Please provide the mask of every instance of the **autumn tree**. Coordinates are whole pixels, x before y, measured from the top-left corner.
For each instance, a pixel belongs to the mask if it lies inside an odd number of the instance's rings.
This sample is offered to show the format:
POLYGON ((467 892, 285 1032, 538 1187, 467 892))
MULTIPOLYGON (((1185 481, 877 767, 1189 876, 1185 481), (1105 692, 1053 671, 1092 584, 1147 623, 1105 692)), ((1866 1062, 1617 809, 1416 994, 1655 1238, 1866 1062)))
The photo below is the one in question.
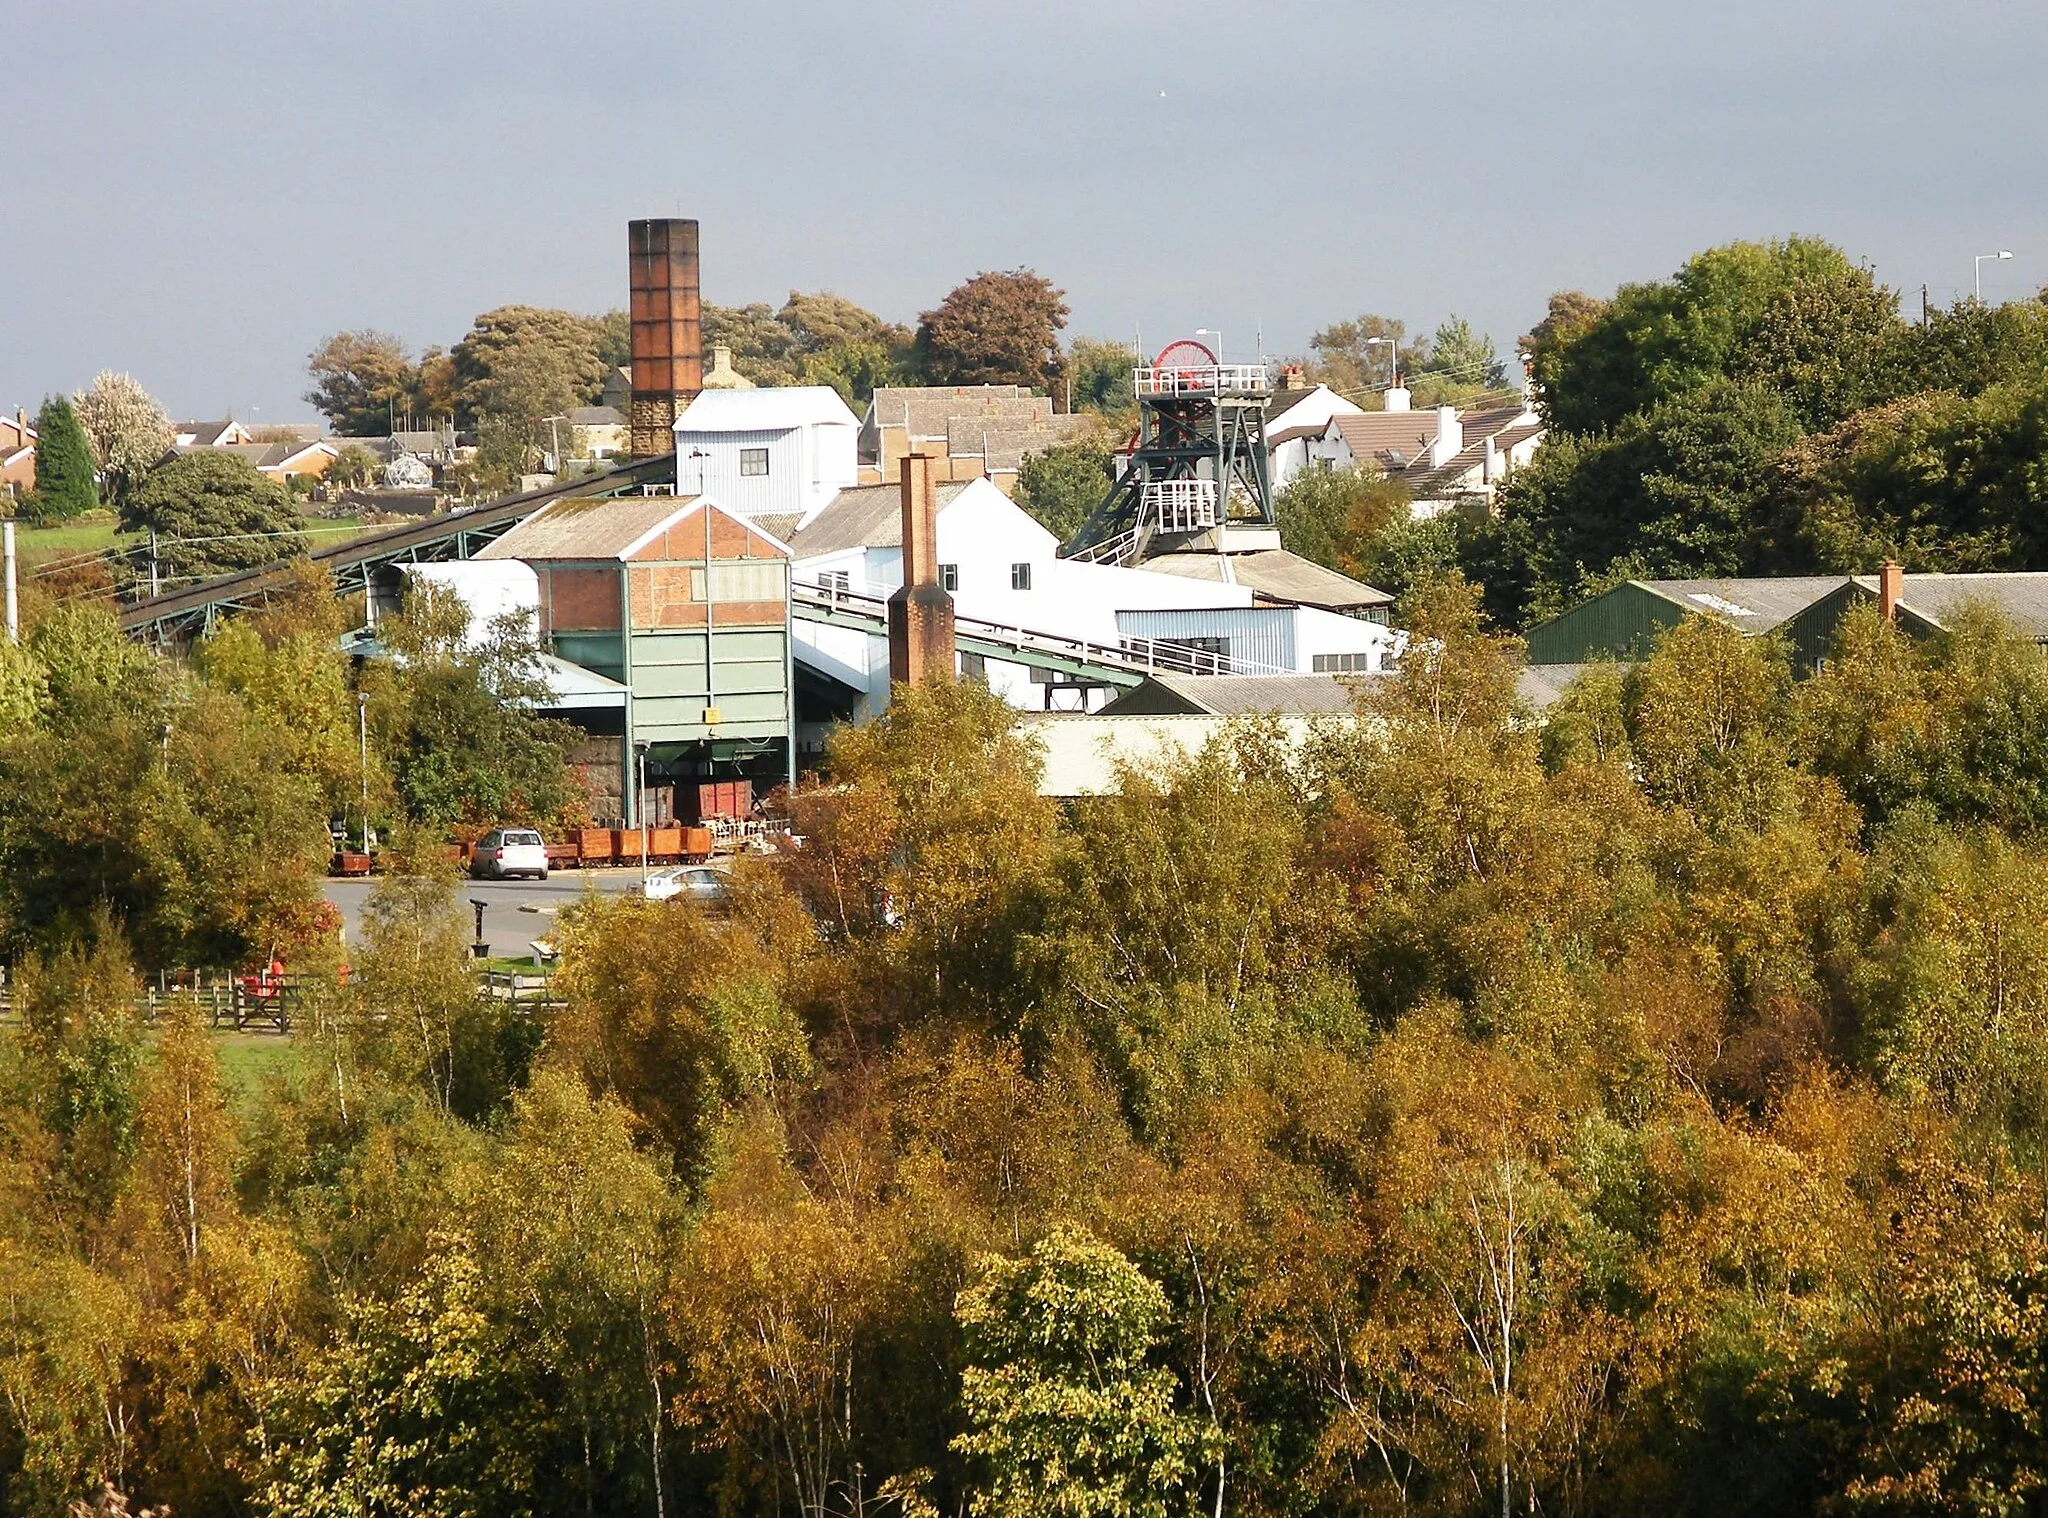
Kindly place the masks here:
POLYGON ((306 363, 313 385, 303 398, 329 420, 335 431, 346 436, 375 436, 390 433, 400 424, 401 418, 439 409, 428 406, 422 364, 412 358, 402 341, 389 333, 364 329, 335 333, 323 339, 306 363))
POLYGON ((982 1473, 970 1510, 987 1518, 1021 1518, 1081 1512, 1136 1518, 1181 1510, 1176 1498, 1194 1487, 1202 1440, 1196 1422, 1175 1408, 1177 1387, 1172 1371, 1147 1364, 1168 1313, 1164 1294, 1123 1256, 1082 1229, 1058 1227, 1021 1261, 989 1256, 979 1263, 977 1278, 958 1298, 957 1315, 966 1337, 969 1363, 962 1373, 961 1400, 969 1427, 953 1443, 982 1473))
POLYGON ((929 382, 939 384, 1012 384, 1045 391, 1064 374, 1065 359, 1057 337, 1070 313, 1062 292, 1030 269, 982 273, 949 293, 937 307, 922 314, 916 340, 919 366, 929 382))
POLYGON ((1408 494, 1405 486, 1371 469, 1334 469, 1326 463, 1316 463, 1301 471, 1274 495, 1274 516, 1283 544, 1292 551, 1321 565, 1348 572, 1360 561, 1369 542, 1408 514, 1408 494))
POLYGON ((227 1110, 216 1053, 196 1008, 187 1004, 168 1016, 143 1079, 138 1109, 140 1187, 165 1234, 173 1240, 188 1273, 196 1271, 213 1227, 232 1210, 232 1120, 227 1110))
POLYGON ((1354 399, 1386 389, 1396 376, 1410 376, 1429 360, 1428 338, 1410 341, 1405 322, 1370 313, 1320 329, 1310 338, 1315 377, 1354 399))
POLYGON ((104 370, 72 401, 91 443, 108 499, 118 507, 132 495, 146 474, 164 459, 171 446, 173 434, 169 418, 161 405, 130 376, 104 370))

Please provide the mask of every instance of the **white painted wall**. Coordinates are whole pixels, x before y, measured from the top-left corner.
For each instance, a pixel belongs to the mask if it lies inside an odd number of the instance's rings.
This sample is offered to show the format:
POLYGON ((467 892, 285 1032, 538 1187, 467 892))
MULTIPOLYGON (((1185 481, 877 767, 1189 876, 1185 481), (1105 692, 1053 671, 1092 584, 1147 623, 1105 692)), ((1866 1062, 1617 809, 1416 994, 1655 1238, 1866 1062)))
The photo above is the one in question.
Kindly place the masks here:
MULTIPOLYGON (((941 508, 938 519, 938 560, 957 567, 956 612, 962 617, 1071 638, 1114 643, 1118 638, 1118 610, 1199 607, 1249 608, 1254 600, 1247 587, 1184 579, 1110 565, 1093 565, 1058 559, 1056 537, 986 480, 977 479, 941 508), (1010 588, 1013 565, 1029 564, 1032 588, 1021 591, 1010 588)), ((888 682, 887 642, 854 631, 798 621, 794 632, 800 650, 815 650, 822 669, 867 690, 862 717, 886 702, 888 682), (844 671, 862 669, 864 684, 844 671)), ((852 589, 882 596, 902 585, 901 549, 885 547, 800 558, 794 567, 797 581, 814 585, 827 570, 846 571, 852 589)), ((990 661, 986 671, 991 688, 1022 709, 1042 709, 1045 694, 1026 667, 990 661)))
POLYGON ((454 592, 465 602, 471 615, 464 642, 472 648, 480 646, 489 635, 491 623, 504 615, 519 615, 538 631, 539 585, 537 572, 524 561, 507 559, 405 564, 398 566, 408 588, 417 584, 428 584, 454 592))

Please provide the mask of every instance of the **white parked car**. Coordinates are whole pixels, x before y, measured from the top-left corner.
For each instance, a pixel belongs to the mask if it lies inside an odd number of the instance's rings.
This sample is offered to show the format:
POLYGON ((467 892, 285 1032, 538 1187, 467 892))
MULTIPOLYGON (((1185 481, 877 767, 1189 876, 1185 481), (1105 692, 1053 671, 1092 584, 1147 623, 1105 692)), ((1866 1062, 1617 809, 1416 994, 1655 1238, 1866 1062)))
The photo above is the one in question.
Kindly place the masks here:
POLYGON ((685 897, 707 906, 723 906, 730 898, 730 882, 724 872, 706 865, 683 865, 660 869, 650 874, 642 888, 646 899, 659 901, 685 897))
POLYGON ((542 880, 547 879, 549 873, 545 846, 538 832, 522 829, 497 829, 485 835, 477 844, 471 858, 471 875, 477 878, 502 879, 523 875, 542 880))

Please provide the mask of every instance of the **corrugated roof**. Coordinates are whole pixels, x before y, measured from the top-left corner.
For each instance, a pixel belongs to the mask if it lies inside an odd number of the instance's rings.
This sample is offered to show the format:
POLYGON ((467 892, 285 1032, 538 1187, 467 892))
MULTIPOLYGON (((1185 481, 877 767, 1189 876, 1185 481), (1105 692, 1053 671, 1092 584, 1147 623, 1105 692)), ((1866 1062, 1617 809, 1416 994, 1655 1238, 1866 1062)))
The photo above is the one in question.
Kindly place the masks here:
POLYGON ((700 393, 675 421, 676 433, 779 432, 816 424, 858 425, 858 419, 830 386, 797 386, 793 387, 766 387, 749 390, 711 390, 700 393))
POLYGON ((474 556, 479 559, 588 560, 617 559, 642 539, 693 512, 699 498, 679 498, 672 496, 625 496, 610 498, 572 497, 553 501, 474 556))
POLYGON ((1692 612, 1712 615, 1750 634, 1768 632, 1842 585, 1845 577, 1837 576, 1663 580, 1630 581, 1692 612))
MULTIPOLYGON (((2038 641, 2048 641, 2048 572, 1948 574, 1910 573, 1902 576, 1902 608, 1938 626, 1945 626, 1966 606, 1974 602, 1990 605, 2005 615, 2019 632, 2038 641)), ((1855 576, 1856 583, 1875 596, 1879 590, 1876 576, 1855 576)))
POLYGON ((1298 715, 1327 712, 1348 713, 1354 710, 1351 687, 1344 678, 1327 674, 1298 674, 1267 676, 1210 676, 1158 674, 1107 703, 1101 710, 1104 715, 1142 711, 1155 712, 1176 703, 1189 713, 1228 716, 1263 714, 1298 715))
POLYGON ((574 426, 617 426, 625 424, 626 418, 617 408, 609 406, 571 407, 566 414, 568 421, 574 426))
POLYGON ((1553 704, 1572 687, 1588 667, 1584 664, 1540 664, 1525 666, 1517 675, 1517 693, 1539 712, 1553 704))
MULTIPOLYGON (((787 540, 797 558, 811 558, 860 548, 901 547, 901 486, 893 484, 844 488, 806 527, 787 540)), ((940 512, 968 486, 961 483, 946 483, 936 486, 937 504, 940 512)))
POLYGON ((1242 554, 1171 553, 1148 559, 1137 566, 1143 570, 1220 583, 1234 583, 1251 589, 1256 599, 1340 610, 1391 605, 1394 596, 1281 548, 1242 554))

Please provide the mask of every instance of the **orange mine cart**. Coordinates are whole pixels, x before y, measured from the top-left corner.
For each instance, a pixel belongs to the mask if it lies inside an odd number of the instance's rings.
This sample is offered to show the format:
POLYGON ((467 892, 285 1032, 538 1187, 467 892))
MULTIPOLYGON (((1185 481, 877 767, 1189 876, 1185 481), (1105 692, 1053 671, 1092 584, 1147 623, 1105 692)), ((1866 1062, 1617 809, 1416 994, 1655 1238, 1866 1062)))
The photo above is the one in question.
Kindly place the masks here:
POLYGON ((674 827, 657 827, 650 830, 648 848, 650 857, 659 859, 665 862, 674 862, 682 857, 684 850, 682 829, 674 827))
POLYGON ((714 843, 711 830, 704 827, 690 827, 682 830, 682 857, 694 861, 708 860, 712 855, 714 843))
POLYGON ((583 864, 608 863, 614 858, 613 833, 610 829, 588 828, 578 830, 576 841, 579 859, 583 864))
POLYGON ((616 862, 623 864, 636 864, 642 858, 642 833, 639 828, 627 829, 614 829, 612 834, 613 846, 616 862))

